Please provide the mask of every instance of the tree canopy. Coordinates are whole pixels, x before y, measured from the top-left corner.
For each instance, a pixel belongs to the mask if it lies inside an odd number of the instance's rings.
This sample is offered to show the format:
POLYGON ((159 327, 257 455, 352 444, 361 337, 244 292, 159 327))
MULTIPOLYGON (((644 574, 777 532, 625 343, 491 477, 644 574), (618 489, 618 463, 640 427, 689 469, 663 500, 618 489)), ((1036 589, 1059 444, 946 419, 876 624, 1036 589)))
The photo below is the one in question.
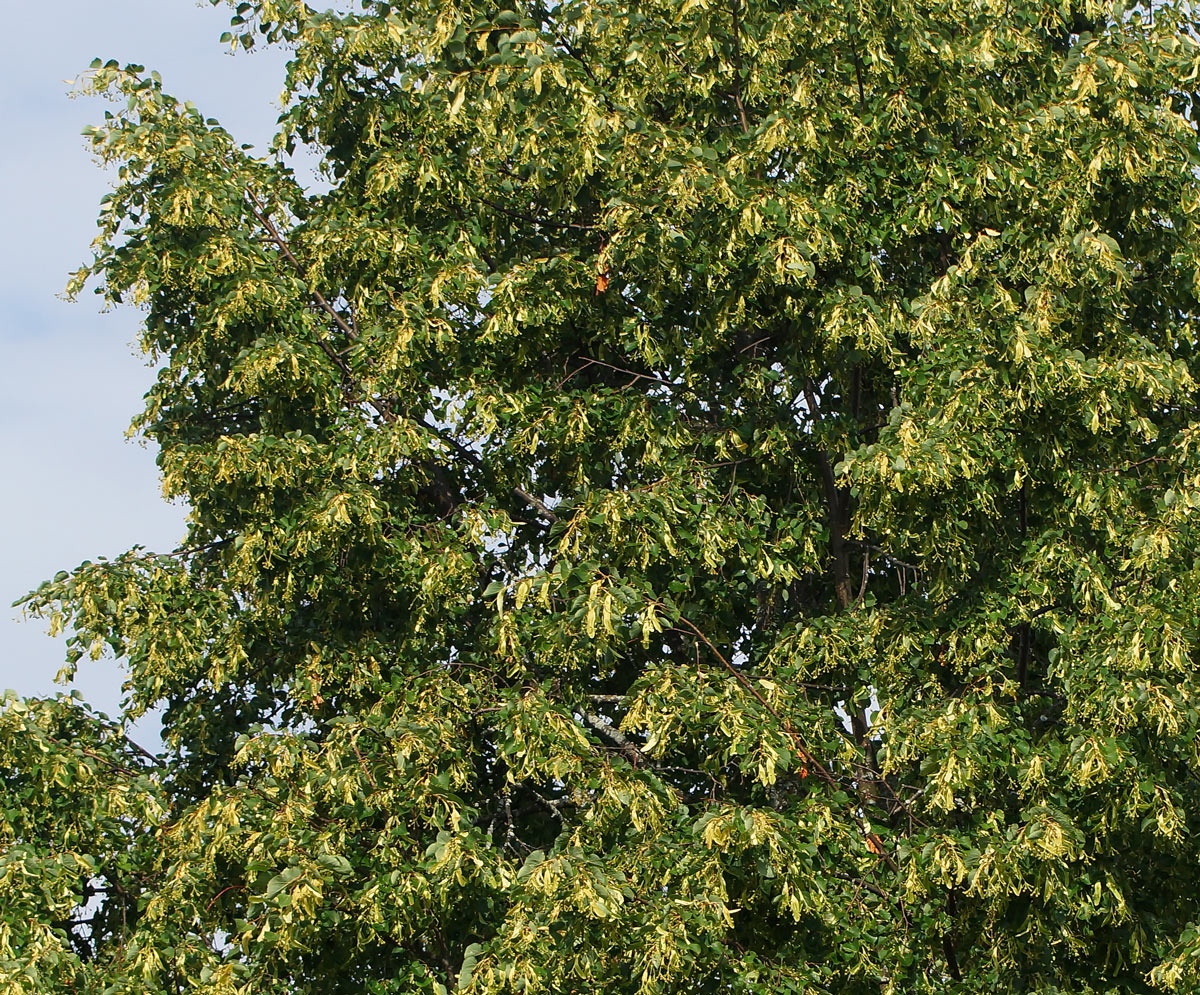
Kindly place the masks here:
POLYGON ((114 723, 69 697, 6 702, 0 713, 0 994, 592 993, 1105 993, 1195 991, 1200 984, 1200 390, 1193 374, 1200 328, 1200 45, 1190 4, 947 0, 368 0, 324 13, 294 0, 239 2, 227 43, 290 49, 277 149, 259 156, 139 67, 95 63, 86 86, 119 101, 89 136, 119 180, 103 204, 94 258, 72 284, 142 308, 141 345, 161 366, 135 427, 158 447, 165 491, 191 511, 181 548, 85 563, 30 594, 27 605, 70 633, 67 672, 106 652, 127 666, 125 714, 114 723), (161 709, 164 749, 152 756, 129 742, 124 722, 161 709), (323 180, 305 185, 281 153, 302 145, 319 157, 323 180))

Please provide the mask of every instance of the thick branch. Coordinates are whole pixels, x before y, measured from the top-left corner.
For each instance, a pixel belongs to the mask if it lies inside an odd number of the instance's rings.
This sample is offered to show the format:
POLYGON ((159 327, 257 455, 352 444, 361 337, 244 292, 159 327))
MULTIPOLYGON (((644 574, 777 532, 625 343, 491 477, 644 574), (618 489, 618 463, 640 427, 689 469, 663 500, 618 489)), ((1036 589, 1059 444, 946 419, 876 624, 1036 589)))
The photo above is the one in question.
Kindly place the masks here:
POLYGON ((640 766, 644 760, 641 750, 623 733, 602 716, 592 712, 584 712, 582 716, 585 723, 590 728, 606 738, 620 749, 630 760, 636 766, 640 766))
MULTIPOLYGON (((847 493, 837 486, 831 458, 821 448, 814 448, 813 453, 818 465, 826 498, 830 549, 833 560, 835 595, 840 609, 845 610, 853 604, 852 585, 846 538, 848 528, 847 493)), ((819 420, 822 416, 811 381, 805 380, 804 395, 811 416, 819 420)))

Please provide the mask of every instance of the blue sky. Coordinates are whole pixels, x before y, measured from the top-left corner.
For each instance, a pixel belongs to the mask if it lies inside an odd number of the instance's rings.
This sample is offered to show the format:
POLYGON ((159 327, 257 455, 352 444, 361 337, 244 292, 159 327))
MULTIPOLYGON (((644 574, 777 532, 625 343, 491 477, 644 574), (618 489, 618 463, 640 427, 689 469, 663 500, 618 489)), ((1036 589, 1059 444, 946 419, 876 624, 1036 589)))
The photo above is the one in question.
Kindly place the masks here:
MULTIPOLYGON (((0 686, 27 695, 54 693, 53 678, 63 660, 63 642, 48 638, 40 621, 25 621, 9 604, 41 581, 88 558, 115 555, 137 544, 160 550, 176 545, 184 530, 184 509, 163 502, 152 449, 123 435, 154 375, 133 347, 139 314, 128 307, 102 313, 99 299, 86 292, 74 305, 59 298, 68 276, 87 257, 99 201, 112 179, 95 164, 79 132, 102 118, 106 104, 97 99, 70 99, 70 83, 96 57, 139 63, 161 72, 167 92, 194 101, 205 115, 218 118, 238 140, 264 146, 272 136, 283 75, 283 54, 269 50, 232 55, 218 40, 232 11, 193 0, 61 0, 53 5, 15 4, 6 16, 4 52, 0 64, 0 101, 6 116, 6 134, 0 155, 0 344, 0 686)), ((115 714, 120 698, 121 671, 111 660, 84 664, 76 685, 95 706, 115 714)))

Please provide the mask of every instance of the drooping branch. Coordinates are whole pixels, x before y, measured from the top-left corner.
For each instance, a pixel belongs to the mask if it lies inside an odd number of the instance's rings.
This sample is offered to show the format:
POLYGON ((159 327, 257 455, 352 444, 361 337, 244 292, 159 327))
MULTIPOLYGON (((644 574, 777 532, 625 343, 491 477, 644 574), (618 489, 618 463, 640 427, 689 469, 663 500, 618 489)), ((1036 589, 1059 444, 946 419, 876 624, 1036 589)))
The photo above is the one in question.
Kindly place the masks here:
MULTIPOLYGON (((774 708, 759 691, 728 659, 694 623, 681 615, 678 621, 707 647, 722 665, 739 683, 778 723, 780 727, 791 740, 802 762, 811 769, 816 771, 828 787, 835 792, 842 788, 827 765, 815 756, 789 721, 774 708)), ((868 828, 857 807, 849 806, 848 813, 861 832, 871 852, 877 854, 891 871, 897 872, 899 867, 885 848, 882 840, 868 828)))
MULTIPOLYGON (((394 408, 388 399, 372 395, 365 391, 343 356, 321 335, 316 339, 321 349, 342 374, 346 381, 387 424, 396 423, 402 416, 394 408)), ((290 246, 271 219, 266 207, 251 191, 247 190, 248 209, 301 279, 307 279, 307 270, 294 254, 290 246)), ((482 462, 477 455, 422 418, 404 415, 407 420, 449 446, 475 466, 480 466, 482 462)), ((357 338, 357 332, 317 288, 310 286, 309 290, 315 303, 347 337, 353 340, 357 338)), ((513 486, 509 492, 523 503, 533 508, 551 524, 557 523, 558 517, 546 504, 519 486, 513 486)))

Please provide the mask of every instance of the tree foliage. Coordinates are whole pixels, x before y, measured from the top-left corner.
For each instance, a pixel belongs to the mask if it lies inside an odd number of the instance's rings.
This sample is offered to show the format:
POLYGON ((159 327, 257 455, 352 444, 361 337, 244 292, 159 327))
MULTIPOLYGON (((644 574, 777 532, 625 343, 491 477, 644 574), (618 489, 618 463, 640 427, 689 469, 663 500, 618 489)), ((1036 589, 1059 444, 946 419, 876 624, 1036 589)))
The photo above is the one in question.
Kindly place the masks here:
POLYGON ((1145 6, 986 0, 521 0, 371 0, 324 14, 292 0, 240 2, 228 42, 291 49, 278 150, 303 145, 319 153, 325 182, 306 188, 278 154, 258 157, 140 68, 96 64, 88 86, 122 101, 90 138, 120 179, 103 206, 95 257, 73 284, 143 308, 142 346, 162 365, 136 426, 157 445, 166 493, 191 509, 183 546, 84 564, 31 594, 30 606, 71 632, 68 666, 109 651, 128 666, 126 720, 162 708, 164 754, 150 759, 73 699, 8 703, 2 712, 0 992, 412 993, 1111 993, 1194 990, 1200 983, 1199 424, 1196 360, 1200 279, 1197 23, 1184 0, 1145 6))

